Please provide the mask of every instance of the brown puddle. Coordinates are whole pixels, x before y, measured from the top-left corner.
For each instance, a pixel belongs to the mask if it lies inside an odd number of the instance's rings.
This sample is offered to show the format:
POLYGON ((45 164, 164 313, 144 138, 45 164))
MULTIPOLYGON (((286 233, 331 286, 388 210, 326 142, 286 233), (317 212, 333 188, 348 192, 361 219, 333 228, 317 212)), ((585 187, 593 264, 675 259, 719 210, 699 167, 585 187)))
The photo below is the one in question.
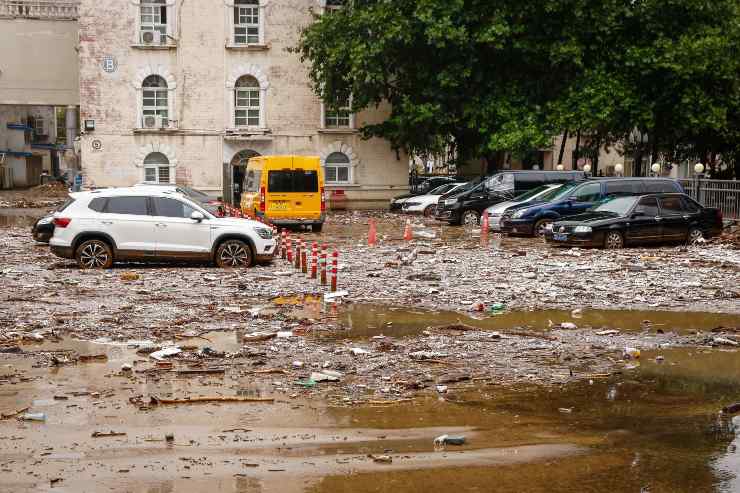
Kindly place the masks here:
MULTIPOLYGON (((480 317, 459 312, 414 310, 377 305, 355 304, 339 306, 339 321, 347 330, 324 336, 336 338, 363 339, 379 335, 398 337, 416 335, 431 327, 461 323, 486 330, 501 330, 520 327, 541 331, 546 330, 554 324, 572 322, 581 327, 589 326, 595 329, 607 328, 625 331, 639 331, 647 329, 654 331, 660 329, 666 332, 686 333, 697 330, 706 331, 719 327, 740 327, 740 315, 718 313, 626 310, 583 310, 582 315, 575 317, 570 312, 562 310, 522 311, 505 311, 498 314, 481 313, 480 317)), ((315 312, 318 308, 310 304, 306 305, 315 312)))
POLYGON ((319 399, 308 401, 270 393, 270 379, 260 384, 248 375, 191 379, 158 377, 135 382, 118 374, 121 362, 139 359, 130 348, 106 344, 63 341, 62 346, 84 352, 109 354, 108 362, 53 368, 32 368, 30 359, 1 354, 2 364, 13 364, 32 380, 0 388, 0 411, 12 410, 30 404, 33 410, 48 413, 47 423, 0 422, 0 481, 12 491, 48 490, 50 477, 64 477, 54 491, 107 490, 141 493, 240 492, 408 492, 449 493, 451 488, 458 491, 545 492, 630 492, 737 491, 740 462, 731 446, 740 444, 727 420, 718 418, 717 409, 740 398, 740 352, 711 349, 670 349, 644 352, 638 367, 622 376, 553 388, 491 386, 439 396, 430 395, 392 406, 328 407, 319 399), (141 412, 127 403, 127 397, 143 392, 167 394, 241 393, 277 396, 273 405, 227 405, 177 406, 141 412), (466 445, 434 453, 431 438, 444 433, 466 435, 466 445), (90 439, 91 430, 128 432, 124 438, 90 439), (374 464, 366 455, 387 453, 393 457, 392 465, 374 464), (173 432, 176 438, 173 447, 161 442, 164 432, 173 432), (99 392, 102 396, 76 395, 75 391, 99 392), (68 400, 54 401, 54 395, 67 394, 68 400))

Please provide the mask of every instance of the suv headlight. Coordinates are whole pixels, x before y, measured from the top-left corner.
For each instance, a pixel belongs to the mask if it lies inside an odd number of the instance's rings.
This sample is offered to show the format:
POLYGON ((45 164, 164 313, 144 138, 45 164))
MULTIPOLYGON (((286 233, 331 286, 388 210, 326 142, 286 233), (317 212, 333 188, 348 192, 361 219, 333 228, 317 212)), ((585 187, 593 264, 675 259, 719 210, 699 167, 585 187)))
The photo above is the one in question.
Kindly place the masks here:
POLYGON ((446 204, 444 205, 452 205, 456 203, 457 203, 458 199, 456 198, 448 198, 450 199, 445 199, 444 203, 446 204))
POLYGON ((580 225, 575 227, 574 232, 577 233, 591 233, 592 231, 592 227, 588 226, 580 225))
POLYGON ((524 216, 526 212, 526 210, 518 210, 520 211, 516 211, 512 216, 512 218, 517 219, 518 219, 524 216))
POLYGON ((263 239, 270 239, 273 237, 273 233, 271 229, 261 228, 255 228, 256 233, 263 239))

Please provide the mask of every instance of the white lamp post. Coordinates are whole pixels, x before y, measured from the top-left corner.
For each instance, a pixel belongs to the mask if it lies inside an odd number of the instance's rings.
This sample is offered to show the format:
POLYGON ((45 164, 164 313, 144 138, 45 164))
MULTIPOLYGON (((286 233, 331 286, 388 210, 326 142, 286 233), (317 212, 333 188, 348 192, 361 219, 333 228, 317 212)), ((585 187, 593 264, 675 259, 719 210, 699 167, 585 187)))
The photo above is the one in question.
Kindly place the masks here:
POLYGON ((616 175, 621 177, 623 174, 624 168, 623 164, 619 163, 615 165, 615 173, 616 175))
POLYGON ((562 164, 558 164, 556 167, 557 172, 558 171, 562 171, 564 170, 564 166, 562 164))
POLYGON ((591 169, 591 165, 589 164, 585 164, 583 167, 583 171, 588 175, 590 173, 591 169))
POLYGON ((701 163, 696 163, 694 167, 694 170, 697 175, 701 175, 704 171, 705 168, 703 164, 701 163))
POLYGON ((651 169, 655 176, 658 176, 661 170, 661 165, 658 163, 654 163, 653 165, 652 163, 651 169))

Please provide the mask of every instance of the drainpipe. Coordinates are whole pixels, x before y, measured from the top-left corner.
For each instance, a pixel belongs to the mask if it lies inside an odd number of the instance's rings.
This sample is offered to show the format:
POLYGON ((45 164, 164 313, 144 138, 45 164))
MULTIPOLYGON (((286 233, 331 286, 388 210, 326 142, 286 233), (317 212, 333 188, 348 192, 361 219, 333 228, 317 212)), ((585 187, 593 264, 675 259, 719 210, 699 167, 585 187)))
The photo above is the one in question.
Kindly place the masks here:
POLYGON ((78 131, 77 126, 78 124, 77 107, 71 105, 67 107, 66 116, 66 120, 65 122, 67 139, 66 140, 66 148, 73 150, 73 144, 74 140, 77 135, 78 131))

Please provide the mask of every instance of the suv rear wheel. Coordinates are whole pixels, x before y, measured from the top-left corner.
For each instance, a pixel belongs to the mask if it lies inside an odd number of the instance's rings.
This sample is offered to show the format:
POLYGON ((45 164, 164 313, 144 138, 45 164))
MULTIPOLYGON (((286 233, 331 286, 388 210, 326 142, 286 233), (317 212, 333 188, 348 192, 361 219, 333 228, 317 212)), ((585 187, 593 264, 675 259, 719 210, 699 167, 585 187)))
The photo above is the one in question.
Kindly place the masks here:
POLYGON ((546 230, 547 225, 552 223, 553 221, 549 219, 543 219, 536 222, 534 226, 534 232, 535 236, 542 238, 545 236, 546 230))
POLYGON ((695 245, 701 243, 704 239, 704 235, 701 229, 693 227, 688 231, 687 242, 690 245, 695 245))
POLYGON ((619 249, 623 248, 624 244, 624 239, 621 233, 614 231, 609 231, 605 236, 604 244, 605 248, 610 249, 619 249))
POLYGON ((75 258, 80 268, 85 269, 107 269, 111 267, 113 263, 113 255, 111 247, 105 241, 98 239, 92 239, 83 242, 79 245, 75 253, 75 258))
POLYGON ((241 240, 231 239, 233 240, 227 240, 220 244, 216 252, 215 262, 218 266, 223 268, 228 267, 250 267, 253 262, 253 256, 251 248, 248 244, 241 240))

